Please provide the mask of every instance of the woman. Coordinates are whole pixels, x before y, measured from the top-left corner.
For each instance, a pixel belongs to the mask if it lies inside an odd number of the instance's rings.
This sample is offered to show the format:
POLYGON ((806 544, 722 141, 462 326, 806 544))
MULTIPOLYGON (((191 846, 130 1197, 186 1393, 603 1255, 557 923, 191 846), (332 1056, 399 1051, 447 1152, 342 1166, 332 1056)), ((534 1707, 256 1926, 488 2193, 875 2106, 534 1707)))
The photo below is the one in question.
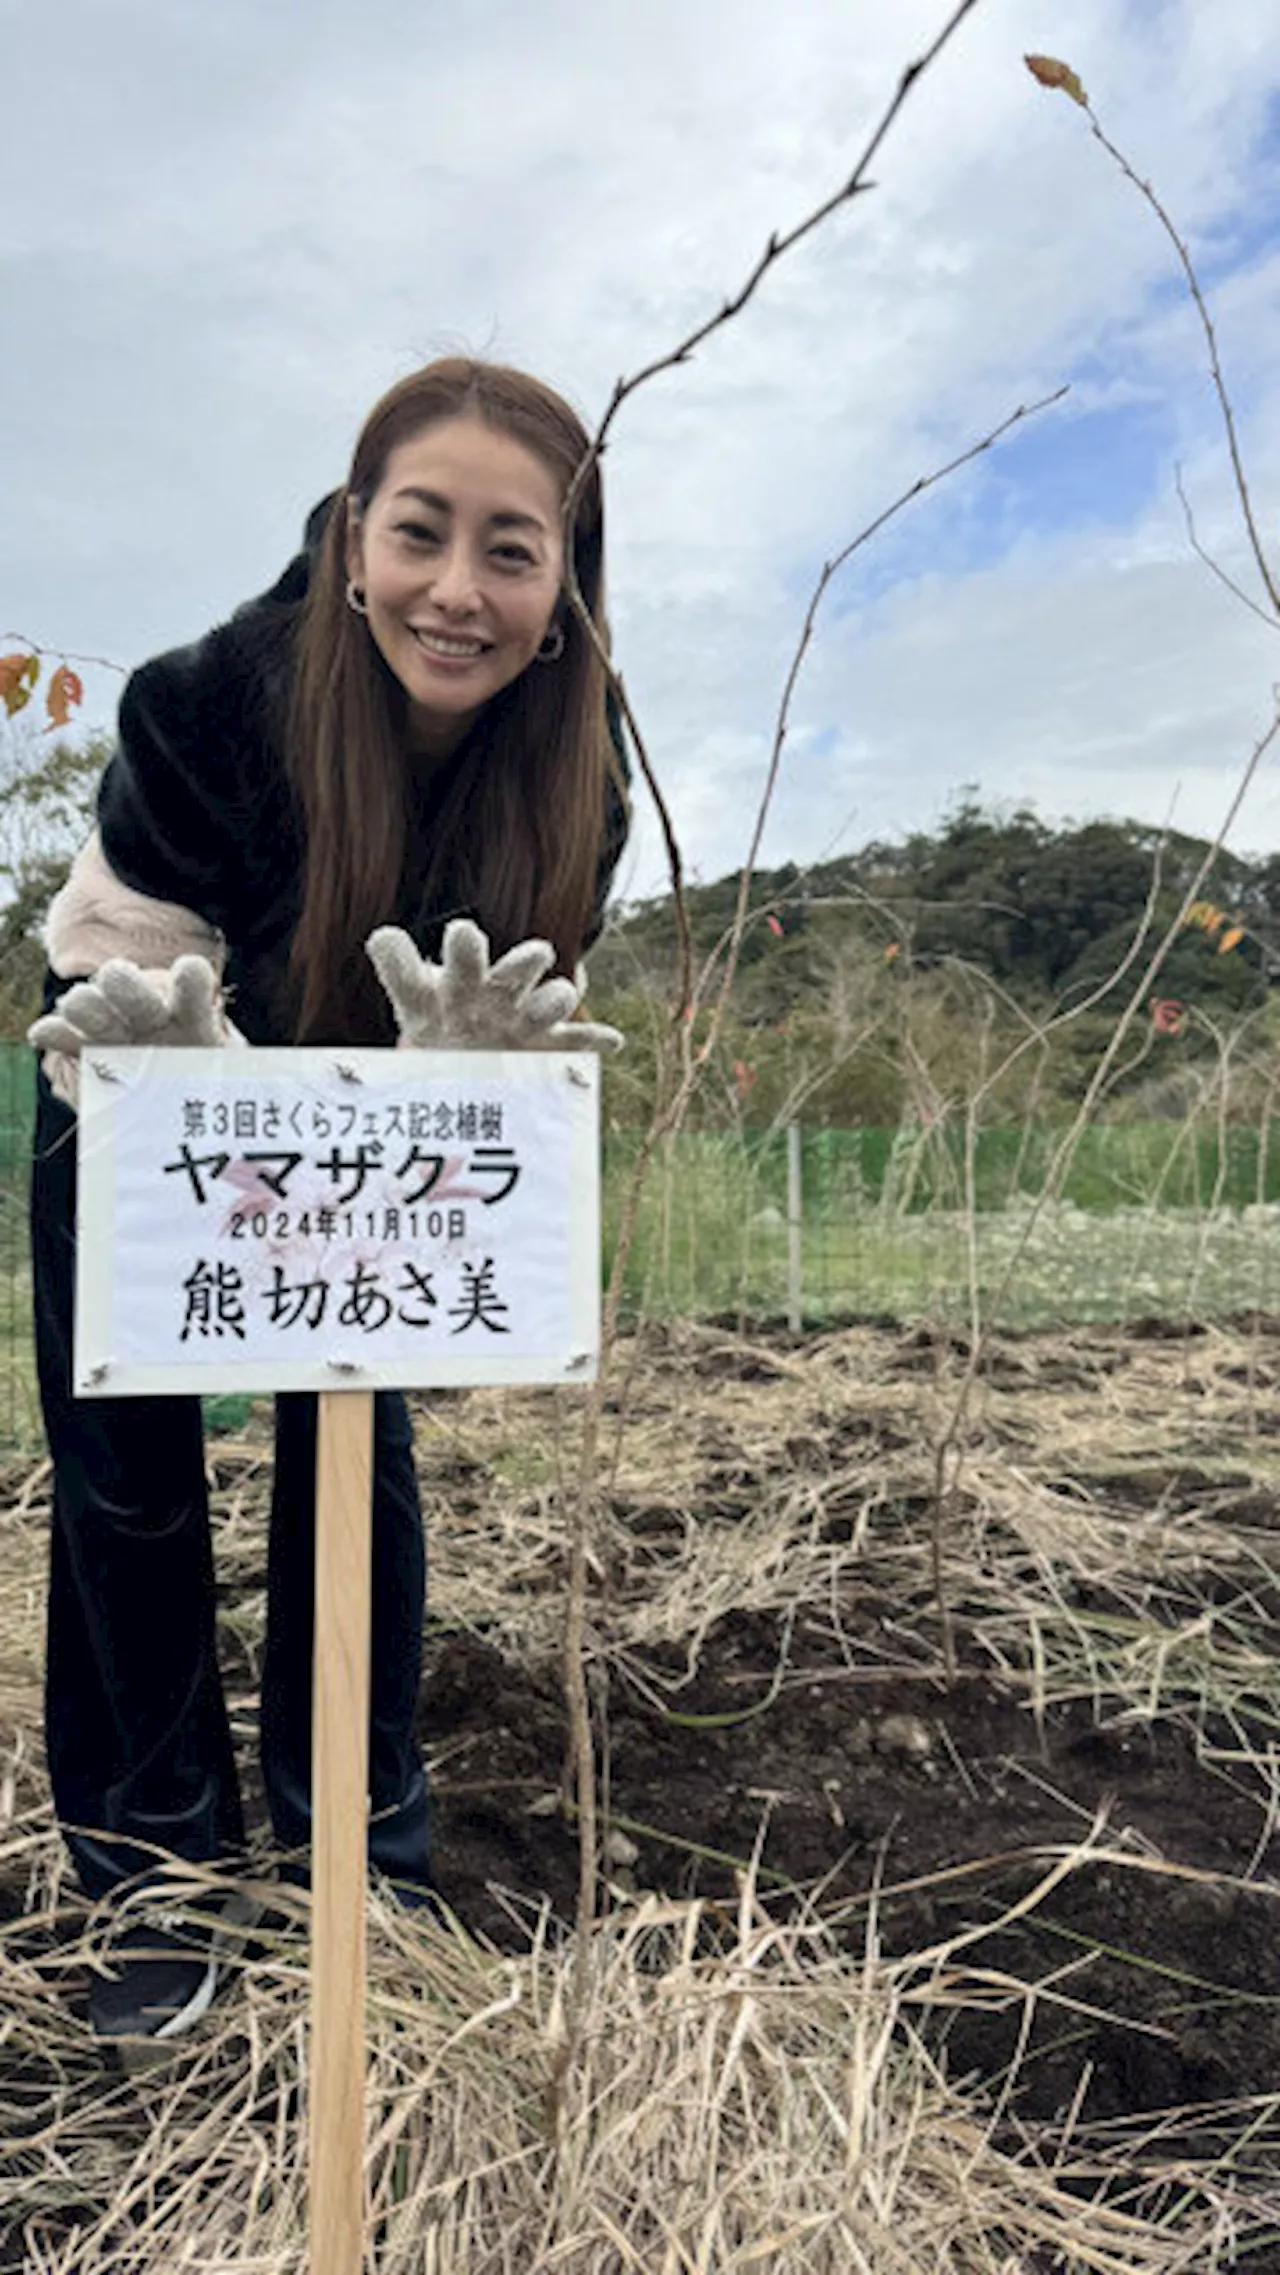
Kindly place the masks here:
MULTIPOLYGON (((72 1395, 75 1056, 84 1041, 327 1043, 437 1042, 612 1047, 612 1031, 564 1023, 579 994, 567 977, 594 935, 627 827, 622 752, 599 658, 566 599, 561 510, 588 439, 571 409, 541 383, 505 368, 448 358, 401 382, 375 407, 359 439, 347 485, 310 517, 306 548, 272 589, 196 644, 144 665, 125 686, 117 748, 99 787, 98 830, 50 911, 48 1009, 31 1034, 43 1051, 31 1207, 38 1365, 55 1480, 46 1691, 48 1752, 56 1809, 85 1891, 111 1897, 165 1854, 197 1862, 236 1854, 244 1831, 214 1642, 214 1592, 198 1398, 75 1400, 72 1395)), ((370 1859, 413 1901, 431 1888, 425 1775, 415 1741, 425 1569, 409 1416, 399 1394, 378 1394, 375 1410, 370 1859)), ((276 1839, 291 1850, 308 1841, 316 1401, 298 1394, 278 1399, 260 1743, 276 1839)), ((156 1925, 127 1927, 89 1997, 98 2033, 173 2036, 205 2009, 217 1980, 210 1948, 156 1925)), ((573 518, 573 569, 591 619, 603 633, 603 507, 594 467, 573 518)))

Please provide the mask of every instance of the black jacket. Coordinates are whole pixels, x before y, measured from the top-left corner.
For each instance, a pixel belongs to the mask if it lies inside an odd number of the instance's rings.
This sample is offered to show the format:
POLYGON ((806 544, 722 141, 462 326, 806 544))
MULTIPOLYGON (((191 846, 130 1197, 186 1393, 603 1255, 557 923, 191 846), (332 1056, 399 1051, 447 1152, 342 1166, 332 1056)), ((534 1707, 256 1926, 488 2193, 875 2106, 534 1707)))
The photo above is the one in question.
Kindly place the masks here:
MULTIPOLYGON (((143 894, 192 909, 223 933, 229 946, 225 982, 232 1019, 252 1044, 290 1041, 284 984, 289 948, 302 900, 304 833, 286 773, 283 736, 299 607, 333 498, 309 516, 304 547, 274 586, 197 642, 143 664, 126 683, 120 707, 116 749, 99 786, 98 817, 104 854, 116 877, 143 894)), ((469 911, 446 887, 428 907, 409 863, 397 907, 385 919, 409 928, 423 953, 435 953, 447 918, 469 911)), ((626 838, 628 818, 623 798, 611 782, 589 942, 599 930, 610 882, 626 838)), ((471 736, 433 777, 416 820, 415 839, 424 846, 460 763, 475 763, 475 740, 471 736)), ((625 755, 617 716, 611 705, 610 726, 625 773, 625 755)))

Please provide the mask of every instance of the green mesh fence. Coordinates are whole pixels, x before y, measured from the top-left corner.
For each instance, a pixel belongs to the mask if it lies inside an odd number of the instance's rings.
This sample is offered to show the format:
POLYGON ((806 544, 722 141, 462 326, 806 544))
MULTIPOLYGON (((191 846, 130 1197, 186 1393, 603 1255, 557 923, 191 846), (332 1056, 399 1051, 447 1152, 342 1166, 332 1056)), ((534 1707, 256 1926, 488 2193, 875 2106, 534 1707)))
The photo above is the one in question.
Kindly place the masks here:
POLYGON ((0 1442, 6 1450, 21 1447, 35 1440, 38 1430, 31 1348, 29 1247, 27 1224, 28 1167, 34 1118, 35 1058, 26 1044, 4 1043, 0 1045, 0 1442))
MULTIPOLYGON (((975 1310, 998 1325, 1031 1328, 1146 1316, 1219 1317, 1280 1307, 1280 1147, 1256 1129, 1159 1123, 1096 1127, 1085 1132, 1045 1194, 1066 1132, 1048 1127, 980 1131, 968 1155, 962 1130, 806 1130, 800 1134, 800 1215, 792 1222, 786 1132, 763 1137, 686 1134, 661 1152, 650 1176, 626 1280, 627 1310, 800 1317, 814 1325, 856 1317, 969 1319, 975 1310)), ((637 1141, 617 1134, 605 1145, 606 1221, 610 1240, 637 1141)))
MULTIPOLYGON (((1211 1318, 1280 1310, 1280 1147, 1255 1128, 1164 1122, 1094 1127, 1084 1132, 1050 1198, 1043 1197, 1064 1133, 1051 1127, 984 1129, 967 1152, 961 1129, 805 1129, 799 1139, 799 1214, 793 1215, 787 1133, 686 1133, 659 1149, 647 1183, 625 1282, 624 1312, 802 1320, 812 1327, 854 1318, 968 1320, 975 1310, 999 1326, 1034 1328, 1147 1316, 1211 1318)), ((34 1099, 34 1059, 24 1044, 0 1044, 0 1441, 8 1451, 40 1443, 31 1350, 27 1186, 34 1099)), ((604 1145, 605 1263, 611 1265, 620 1209, 640 1139, 625 1132, 609 1134, 604 1145)), ((243 1401, 209 1401, 213 1426, 239 1423, 243 1401)))
POLYGON ((26 1044, 0 1041, 0 1173, 7 1185, 16 1178, 22 1185, 24 1193, 35 1108, 35 1055, 26 1044))

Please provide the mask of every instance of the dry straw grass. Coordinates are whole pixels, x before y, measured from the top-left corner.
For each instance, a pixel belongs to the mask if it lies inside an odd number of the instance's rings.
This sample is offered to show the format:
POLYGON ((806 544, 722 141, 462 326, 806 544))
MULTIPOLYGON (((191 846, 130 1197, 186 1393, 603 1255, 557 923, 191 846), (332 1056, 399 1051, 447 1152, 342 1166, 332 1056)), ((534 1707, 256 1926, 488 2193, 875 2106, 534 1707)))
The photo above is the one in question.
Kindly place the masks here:
MULTIPOLYGON (((1015 1913, 896 1959, 878 1951, 872 1909, 860 1958, 813 1898, 764 1899, 747 1871, 736 1910, 639 1894, 598 1926, 576 1977, 574 1938, 543 1916, 514 1958, 484 1949, 459 1926, 407 1919, 374 1899, 369 2008, 368 2162, 371 2268, 731 2275, 744 2270, 980 2275, 1225 2269, 1280 2221, 1280 2099, 1196 2114, 1197 2159, 1166 2119, 1086 2136, 1068 2111, 1051 2129, 1018 2124, 1014 2072, 982 2090, 939 2069, 931 2023, 958 2003, 1022 2009, 1024 2043, 1039 2000, 1073 2012, 1075 1963, 1033 1989, 986 1965, 983 1950, 1015 1913)), ((1280 1670, 1257 1642, 1250 1593, 1274 1582, 1276 1441, 1265 1433, 1272 1342, 1265 1333, 1140 1342, 1118 1331, 995 1345, 973 1417, 948 1549, 963 1655, 1017 1685, 1032 1712, 1085 1694, 1103 1718, 1168 1715, 1239 1734, 1237 1763, 1268 1810, 1266 1733, 1280 1707, 1280 1670), (1080 1610, 1080 1580, 1107 1595, 1108 1615, 1080 1610)), ((305 2264, 306 1949, 303 1898, 239 1965, 240 1981, 190 2040, 128 2075, 105 2071, 72 1994, 102 1927, 66 1884, 38 1752, 40 1618, 48 1480, 38 1468, 11 1478, 0 1543, 0 1946, 0 2170, 14 2266, 41 2271, 299 2269, 305 2264)), ((622 1356, 629 1426, 613 1449, 608 1507, 594 1545, 593 1654, 673 1707, 711 1623, 732 1609, 779 1613, 786 1646, 769 1696, 782 1712, 806 1636, 843 1637, 851 1683, 877 1664, 847 1616, 855 1595, 890 1593, 898 1609, 893 1649, 919 1671, 941 1664, 927 1541, 930 1450, 964 1357, 948 1343, 851 1330, 792 1348, 702 1327, 651 1332, 622 1356)), ((438 1623, 482 1634, 512 1659, 545 1667, 558 1656, 566 1563, 559 1478, 573 1435, 562 1395, 476 1393, 424 1407, 419 1431, 438 1623)), ((212 1454, 235 1716, 246 1729, 261 1638, 267 1440, 260 1421, 212 1454)), ((1091 1828, 1072 1851, 1042 1855, 1019 1916, 1085 1861, 1149 1875, 1169 1868, 1091 1828)))
MULTIPOLYGON (((571 2063, 562 2070, 572 1953, 543 1933, 521 1959, 497 1959, 456 1930, 375 1913, 369 2005, 369 2260, 386 2274, 553 2270, 576 2274, 858 2270, 858 2275, 1004 2275, 1043 2267, 1126 2275, 1230 2266, 1234 2241, 1280 2215, 1280 2187, 1261 2185, 1234 2142, 1193 2173, 1182 2158, 1161 2171, 1154 2136, 1103 2147, 1018 2135, 941 2075, 916 2028, 920 2011, 970 1995, 1019 1999, 1021 1986, 967 1974, 957 1944, 891 1964, 868 1942, 861 1965, 850 1964, 819 1921, 779 1923, 745 1881, 736 1916, 647 1897, 595 1933, 588 2002, 571 2063)), ((295 2270, 305 2265, 305 1948, 285 1933, 268 1959, 244 1967, 239 1994, 197 2038, 113 2084, 64 2019, 61 1970, 84 1956, 80 1941, 29 1958, 30 1920, 5 1934, 10 2061, 28 2076, 18 2140, 11 2087, 5 2148, 8 2214, 25 2235, 25 2266, 52 2275, 138 2269, 295 2270)), ((1275 2108, 1247 2112, 1255 2164, 1278 2135, 1275 2108)), ((1027 1907, 1078 1861, 1070 1854, 1049 1864, 1027 1907)))
MULTIPOLYGON (((968 1658, 1023 1686, 1036 1710, 1083 1694, 1104 1714, 1181 1713, 1202 1729, 1212 1715, 1247 1716, 1254 1729, 1280 1728, 1280 1658, 1254 1640, 1271 1622, 1254 1593, 1275 1584, 1280 1443, 1266 1431, 1278 1357, 1271 1336, 1212 1329, 1193 1339, 1138 1339, 1121 1329, 994 1343, 968 1426, 960 1488, 947 1525, 946 1566, 968 1658), (1111 1599, 1105 1612, 1080 1609, 1081 1584, 1111 1599), (1213 1574, 1231 1574, 1229 1590, 1210 1588, 1213 1574)), ((919 1671, 941 1668, 926 1512, 933 1488, 932 1449, 948 1422, 964 1350, 942 1338, 903 1339, 863 1327, 809 1339, 801 1350, 686 1323, 648 1331, 624 1368, 626 1417, 594 1546, 599 1607, 595 1651, 625 1668, 661 1646, 680 1646, 692 1671, 706 1630, 728 1611, 770 1611, 846 1639, 851 1671, 865 1662, 866 1642, 845 1633, 840 1612, 852 1594, 894 1602, 897 1651, 919 1671)), ((423 1429, 436 1618, 486 1636, 510 1658, 549 1662, 557 1649, 565 1556, 557 1506, 564 1414, 556 1400, 481 1394, 435 1410, 423 1429), (459 1478, 474 1508, 458 1514, 459 1478)))

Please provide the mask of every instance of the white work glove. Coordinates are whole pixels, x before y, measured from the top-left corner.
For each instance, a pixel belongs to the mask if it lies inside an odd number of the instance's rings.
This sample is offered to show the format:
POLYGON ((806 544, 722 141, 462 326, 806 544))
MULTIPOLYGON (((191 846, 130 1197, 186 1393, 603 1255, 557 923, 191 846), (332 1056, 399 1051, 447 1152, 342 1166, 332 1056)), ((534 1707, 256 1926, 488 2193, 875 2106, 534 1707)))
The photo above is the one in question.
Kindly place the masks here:
POLYGON ((367 940, 366 949, 393 1007, 401 1043, 406 1047, 616 1051, 624 1040, 616 1029, 571 1020, 585 987, 565 979, 544 977, 555 961, 555 950, 544 940, 523 941, 490 965, 488 940, 479 926, 466 917, 446 924, 440 964, 423 957, 406 931, 392 926, 379 927, 367 940))
POLYGON ((52 1010, 38 1018, 28 1031, 28 1040, 38 1049, 73 1059, 93 1045, 155 1045, 200 1047, 220 1045, 228 1039, 228 1029, 222 1015, 215 972, 204 956, 184 955, 168 971, 147 973, 125 958, 113 958, 102 964, 94 977, 73 982, 52 1010))

